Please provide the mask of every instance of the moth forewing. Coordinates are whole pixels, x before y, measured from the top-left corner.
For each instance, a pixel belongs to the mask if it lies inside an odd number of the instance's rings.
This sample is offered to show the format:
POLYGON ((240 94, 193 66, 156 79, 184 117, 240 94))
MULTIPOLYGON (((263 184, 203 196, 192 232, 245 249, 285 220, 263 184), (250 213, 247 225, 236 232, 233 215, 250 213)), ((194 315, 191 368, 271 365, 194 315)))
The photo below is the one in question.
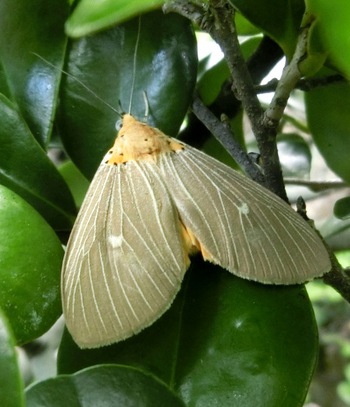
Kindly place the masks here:
POLYGON ((114 166, 103 162, 93 180, 70 237, 63 266, 62 283, 63 308, 67 326, 74 339, 80 347, 97 347, 119 341, 133 335, 159 318, 171 304, 180 287, 181 281, 189 263, 185 250, 177 211, 156 166, 150 162, 140 161, 130 161, 124 164, 114 166))
POLYGON ((199 241, 204 257, 208 260, 220 265, 238 276, 263 283, 278 284, 289 284, 302 283, 323 275, 330 270, 330 261, 327 251, 315 231, 287 204, 271 192, 222 163, 200 151, 186 145, 183 150, 174 155, 162 155, 158 161, 162 174, 167 180, 167 185, 184 224, 199 241))

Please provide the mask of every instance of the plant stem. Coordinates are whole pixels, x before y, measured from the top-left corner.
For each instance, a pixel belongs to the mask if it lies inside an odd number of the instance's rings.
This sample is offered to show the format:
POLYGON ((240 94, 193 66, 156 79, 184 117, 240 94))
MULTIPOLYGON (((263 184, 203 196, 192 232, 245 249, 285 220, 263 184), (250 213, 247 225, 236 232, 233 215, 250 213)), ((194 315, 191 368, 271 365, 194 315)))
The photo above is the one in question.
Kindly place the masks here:
MULTIPOLYGON (((298 89, 307 92, 320 87, 324 87, 332 84, 345 83, 347 82, 345 78, 338 74, 330 75, 323 77, 307 79, 300 79, 295 85, 294 89, 298 89)), ((273 79, 264 85, 256 85, 255 89, 258 94, 274 92, 276 91, 278 84, 278 79, 273 79)))
POLYGON ((333 253, 326 244, 330 257, 332 267, 331 271, 323 276, 324 283, 329 285, 339 292, 344 299, 350 304, 350 277, 341 266, 333 253))
POLYGON ((203 103, 197 95, 195 95, 193 100, 192 109, 194 113, 205 125, 236 161, 253 180, 263 185, 265 184, 265 178, 259 169, 235 138, 229 125, 219 120, 203 103))

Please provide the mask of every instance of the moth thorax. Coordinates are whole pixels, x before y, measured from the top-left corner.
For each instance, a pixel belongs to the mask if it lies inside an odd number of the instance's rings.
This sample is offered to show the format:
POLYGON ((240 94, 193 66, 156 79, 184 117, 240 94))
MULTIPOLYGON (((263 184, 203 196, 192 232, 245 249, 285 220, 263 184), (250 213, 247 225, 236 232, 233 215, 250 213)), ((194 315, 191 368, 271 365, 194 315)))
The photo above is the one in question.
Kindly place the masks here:
POLYGON ((125 115, 123 119, 123 123, 110 153, 108 164, 114 164, 125 163, 131 160, 151 160, 156 161, 160 154, 176 152, 184 149, 184 146, 179 142, 167 136, 158 129, 150 127, 146 124, 138 121, 129 115, 125 115))

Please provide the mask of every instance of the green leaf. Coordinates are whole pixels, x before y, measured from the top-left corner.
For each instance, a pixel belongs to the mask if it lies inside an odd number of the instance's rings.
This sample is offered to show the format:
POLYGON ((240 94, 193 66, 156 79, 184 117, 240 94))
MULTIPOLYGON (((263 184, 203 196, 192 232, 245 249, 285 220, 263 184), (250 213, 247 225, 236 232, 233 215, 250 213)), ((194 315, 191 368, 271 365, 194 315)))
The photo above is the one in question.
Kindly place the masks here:
POLYGON ((221 90, 222 86, 230 77, 230 73, 225 59, 221 59, 219 62, 209 69, 205 71, 198 83, 198 92, 204 104, 208 106, 213 103, 218 96, 221 90))
POLYGON ((66 230, 70 228, 75 214, 75 205, 69 189, 53 164, 33 136, 12 103, 0 94, 0 115, 1 119, 0 136, 0 183, 13 190, 25 199, 40 212, 45 219, 57 230, 66 230))
POLYGON ((146 108, 144 94, 146 94, 149 107, 148 124, 157 126, 167 134, 176 135, 189 105, 195 83, 197 70, 197 59, 196 44, 192 28, 187 20, 175 14, 165 16, 158 11, 142 16, 139 24, 139 18, 105 32, 71 43, 67 69, 71 76, 67 77, 62 92, 60 123, 62 138, 66 149, 72 160, 87 178, 91 178, 104 155, 113 143, 116 133, 115 126, 118 116, 104 101, 120 110, 120 104, 124 111, 128 111, 131 100, 131 114, 140 119, 144 119, 146 108), (135 48, 139 28, 140 34, 136 59, 135 48))
POLYGON ((337 393, 338 393, 341 400, 345 403, 347 403, 344 405, 349 405, 350 403, 350 385, 349 381, 342 381, 337 387, 337 393))
POLYGON ((294 51, 304 11, 305 7, 303 0, 262 0, 258 1, 254 0, 230 0, 231 3, 252 23, 277 42, 281 47, 289 59, 294 51))
POLYGON ((260 30, 256 27, 241 14, 240 13, 236 13, 235 18, 235 22, 238 34, 242 36, 250 36, 257 35, 261 34, 260 30))
POLYGON ((350 197, 344 197, 344 198, 337 200, 334 207, 334 215, 340 219, 344 220, 346 219, 350 219, 350 197))
POLYGON ((24 399, 23 384, 17 362, 17 356, 15 348, 15 341, 9 324, 1 309, 0 310, 0 392, 2 405, 8 407, 24 407, 24 399))
POLYGON ((298 63, 298 68, 302 76, 311 76, 317 73, 323 66, 327 59, 328 55, 328 51, 324 46, 322 40, 320 36, 320 27, 319 20, 315 20, 313 15, 306 10, 302 24, 303 27, 308 27, 307 42, 307 46, 306 53, 303 57, 298 63))
POLYGON ((11 97, 11 93, 9 88, 8 85, 5 71, 2 63, 1 58, 0 59, 0 94, 2 94, 9 98, 11 97))
POLYGON ((124 366, 110 365, 104 365, 86 369, 73 375, 64 375, 38 383, 28 388, 26 392, 27 407, 94 407, 98 406, 111 407, 119 406, 148 407, 184 407, 182 401, 165 385, 155 378, 137 369, 124 366))
POLYGON ((332 63, 339 67, 349 78, 350 76, 350 47, 349 26, 350 4, 348 0, 338 0, 335 2, 331 2, 327 0, 307 0, 306 2, 308 10, 317 18, 318 29, 318 33, 322 39, 325 47, 329 53, 332 63))
POLYGON ((94 0, 82 0, 78 5, 66 23, 66 29, 67 35, 74 37, 81 37, 109 27, 114 24, 118 24, 138 15, 157 8, 161 7, 165 0, 105 0, 97 2, 94 0))
POLYGON ((315 89, 305 94, 306 110, 309 126, 315 143, 331 169, 346 181, 350 183, 350 162, 349 158, 350 144, 350 118, 349 114, 350 106, 350 86, 346 84, 334 85, 315 89))
POLYGON ((181 291, 168 312, 153 325, 130 339, 101 349, 81 350, 76 346, 68 334, 64 335, 59 352, 58 369, 61 373, 73 372, 85 367, 100 363, 119 363, 140 368, 156 376, 174 389, 188 405, 249 407, 253 406, 286 407, 302 406, 317 359, 317 332, 312 309, 305 290, 302 286, 283 287, 266 286, 240 279, 213 265, 194 259, 194 264, 186 277, 181 291))
POLYGON ((89 186, 89 183, 85 177, 81 173, 73 163, 72 161, 68 160, 59 167, 59 171, 62 176, 70 189, 74 198, 75 203, 76 207, 80 208, 89 186))
POLYGON ((64 32, 64 23, 68 15, 69 8, 67 2, 59 0, 33 0, 29 1, 23 0, 1 0, 0 5, 0 62, 3 66, 6 81, 11 93, 10 99, 18 105, 20 111, 35 137, 42 146, 47 146, 50 139, 53 120, 57 105, 57 96, 66 43, 64 32))
POLYGON ((25 201, 13 192, 0 184, 0 305, 6 314, 10 322, 18 344, 29 342, 41 335, 56 321, 61 312, 59 283, 60 279, 60 271, 63 254, 62 246, 55 233, 39 214, 25 201))

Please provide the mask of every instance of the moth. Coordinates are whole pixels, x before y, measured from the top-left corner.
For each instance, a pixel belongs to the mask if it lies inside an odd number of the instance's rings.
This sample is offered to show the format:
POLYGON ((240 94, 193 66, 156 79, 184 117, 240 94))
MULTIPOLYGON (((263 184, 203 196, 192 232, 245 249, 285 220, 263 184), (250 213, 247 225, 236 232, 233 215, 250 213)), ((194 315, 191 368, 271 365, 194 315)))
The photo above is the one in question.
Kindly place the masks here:
POLYGON ((327 251, 315 231, 287 204, 268 190, 212 157, 137 120, 129 114, 125 114, 114 145, 102 160, 82 205, 68 242, 62 270, 62 297, 64 314, 67 326, 76 343, 82 348, 94 348, 120 341, 137 333, 157 320, 170 306, 179 289, 193 253, 200 252, 204 259, 220 266, 240 277, 266 284, 299 284, 320 276, 330 270, 330 262, 327 251))

